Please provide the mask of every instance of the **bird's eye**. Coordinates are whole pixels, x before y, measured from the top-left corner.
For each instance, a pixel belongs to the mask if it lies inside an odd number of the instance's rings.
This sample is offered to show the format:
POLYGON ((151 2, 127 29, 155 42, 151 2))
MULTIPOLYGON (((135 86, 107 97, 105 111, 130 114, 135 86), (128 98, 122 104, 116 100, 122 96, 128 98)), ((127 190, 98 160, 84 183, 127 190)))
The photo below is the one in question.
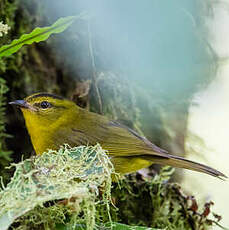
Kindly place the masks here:
POLYGON ((43 110, 44 109, 51 107, 51 104, 50 103, 46 101, 42 101, 40 104, 40 106, 43 110))

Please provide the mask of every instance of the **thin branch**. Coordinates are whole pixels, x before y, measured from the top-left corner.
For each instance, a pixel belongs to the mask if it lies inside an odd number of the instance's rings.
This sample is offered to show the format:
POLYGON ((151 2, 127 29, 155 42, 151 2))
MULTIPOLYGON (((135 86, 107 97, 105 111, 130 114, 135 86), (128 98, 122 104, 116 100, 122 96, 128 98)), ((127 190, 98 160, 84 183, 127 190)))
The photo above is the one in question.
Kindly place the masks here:
POLYGON ((96 69, 94 56, 92 44, 91 34, 90 23, 88 19, 88 40, 89 50, 91 58, 92 72, 92 81, 93 79, 96 95, 98 99, 99 107, 99 113, 102 114, 103 114, 102 101, 101 97, 97 84, 97 74, 96 69))

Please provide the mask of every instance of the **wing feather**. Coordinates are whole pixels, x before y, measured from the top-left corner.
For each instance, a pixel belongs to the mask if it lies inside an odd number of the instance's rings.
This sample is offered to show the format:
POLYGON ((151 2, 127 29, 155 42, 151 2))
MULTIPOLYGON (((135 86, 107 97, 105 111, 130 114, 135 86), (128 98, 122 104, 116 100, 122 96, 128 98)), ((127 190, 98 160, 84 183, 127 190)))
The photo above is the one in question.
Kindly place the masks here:
POLYGON ((106 150, 108 150, 109 154, 113 156, 118 156, 123 157, 130 156, 153 155, 168 158, 168 153, 164 150, 151 143, 151 142, 144 137, 141 136, 133 130, 126 126, 119 123, 115 121, 111 121, 104 117, 97 114, 86 112, 88 113, 82 113, 80 120, 84 119, 84 122, 76 122, 75 126, 72 128, 71 143, 78 145, 94 145, 98 143, 106 150))

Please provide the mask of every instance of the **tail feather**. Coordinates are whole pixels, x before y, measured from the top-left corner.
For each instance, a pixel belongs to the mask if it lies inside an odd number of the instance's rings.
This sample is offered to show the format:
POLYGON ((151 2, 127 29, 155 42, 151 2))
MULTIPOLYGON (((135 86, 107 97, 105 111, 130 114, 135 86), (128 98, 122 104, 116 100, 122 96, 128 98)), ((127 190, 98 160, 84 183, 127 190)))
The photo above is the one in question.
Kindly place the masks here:
POLYGON ((198 163, 190 160, 185 159, 181 157, 172 155, 168 155, 168 158, 160 157, 156 157, 154 156, 152 160, 153 160, 154 163, 164 165, 168 165, 179 168, 183 168, 200 172, 205 173, 218 178, 222 179, 227 177, 226 175, 215 169, 210 167, 203 164, 198 163))

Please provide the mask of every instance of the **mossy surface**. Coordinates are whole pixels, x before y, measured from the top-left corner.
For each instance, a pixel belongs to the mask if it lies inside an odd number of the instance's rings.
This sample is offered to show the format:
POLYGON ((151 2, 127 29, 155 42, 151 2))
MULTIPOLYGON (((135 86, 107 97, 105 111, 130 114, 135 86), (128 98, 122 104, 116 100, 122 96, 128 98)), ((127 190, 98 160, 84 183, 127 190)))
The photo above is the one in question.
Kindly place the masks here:
POLYGON ((70 148, 66 145, 58 151, 50 151, 40 156, 34 157, 21 162, 19 164, 15 164, 16 170, 13 177, 8 185, 0 193, 0 222, 4 229, 8 228, 3 224, 10 224, 14 222, 13 227, 16 229, 54 229, 56 224, 65 223, 72 226, 78 223, 85 223, 88 229, 94 229, 96 220, 99 218, 96 214, 96 205, 103 206, 107 209, 110 201, 111 175, 113 168, 108 157, 105 152, 99 145, 92 147, 82 147, 70 148), (99 197, 100 191, 102 193, 99 197))
POLYGON ((167 182, 174 171, 167 167, 163 168, 160 174, 151 179, 142 178, 140 174, 127 176, 118 183, 111 183, 111 176, 115 174, 109 158, 99 145, 92 147, 81 146, 72 148, 66 145, 58 151, 50 151, 40 156, 33 157, 14 165, 16 170, 9 184, 0 191, 0 224, 5 230, 10 224, 13 229, 78 229, 78 227, 85 229, 108 229, 112 228, 112 223, 120 223, 128 225, 126 228, 122 226, 125 230, 129 226, 135 226, 150 227, 156 229, 167 229, 171 230, 180 229, 194 230, 192 229, 204 230, 209 228, 219 221, 220 217, 215 214, 215 220, 208 219, 211 203, 207 203, 203 209, 199 208, 194 197, 184 195, 180 187, 176 184, 167 182))
POLYGON ((209 202, 204 204, 200 204, 201 202, 196 200, 195 197, 186 195, 178 184, 169 182, 170 177, 174 171, 169 167, 165 167, 161 169, 159 176, 158 174, 153 178, 144 178, 138 173, 127 176, 120 184, 113 187, 112 192, 112 196, 114 200, 114 203, 118 210, 112 212, 112 218, 116 221, 130 225, 146 226, 158 229, 179 230, 185 229, 186 230, 196 230, 194 229, 202 230, 211 229, 220 221, 221 217, 213 213, 214 219, 209 219, 213 202, 209 202))
MULTIPOLYGON (((11 151, 7 150, 5 143, 6 138, 10 138, 11 137, 10 135, 6 133, 5 124, 6 119, 5 116, 6 97, 5 95, 8 91, 9 90, 6 84, 6 81, 2 78, 0 78, 0 175, 4 168, 4 167, 8 165, 8 164, 11 160, 11 151)), ((7 177, 7 175, 4 176, 7 177)))

